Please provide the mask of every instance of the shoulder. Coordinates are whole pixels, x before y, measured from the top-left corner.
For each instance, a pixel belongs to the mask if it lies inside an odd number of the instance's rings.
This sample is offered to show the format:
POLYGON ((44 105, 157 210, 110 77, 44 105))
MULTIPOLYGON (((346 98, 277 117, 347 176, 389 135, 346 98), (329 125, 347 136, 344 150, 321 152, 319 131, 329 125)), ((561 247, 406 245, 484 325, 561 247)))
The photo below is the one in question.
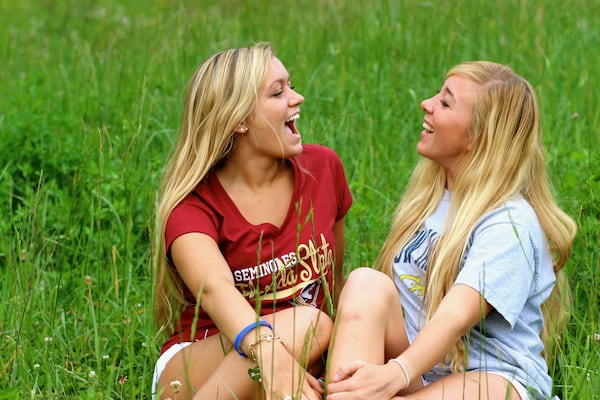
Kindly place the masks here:
POLYGON ((475 240, 479 242, 486 241, 492 242, 496 246, 507 248, 514 245, 516 251, 522 252, 526 249, 536 251, 547 246, 546 239, 543 229, 532 206, 521 196, 514 196, 504 202, 498 207, 484 215, 476 225, 471 236, 471 240, 475 240))
POLYGON ((175 236, 179 234, 190 232, 209 232, 212 237, 217 226, 218 226, 226 211, 226 203, 217 186, 213 185, 208 180, 208 179, 198 184, 171 212, 166 223, 166 232, 175 236))
POLYGON ((520 195, 516 195, 502 203, 500 206, 483 216, 479 224, 480 225, 508 224, 512 226, 528 229, 530 228, 534 229, 540 226, 536 213, 532 206, 520 195))

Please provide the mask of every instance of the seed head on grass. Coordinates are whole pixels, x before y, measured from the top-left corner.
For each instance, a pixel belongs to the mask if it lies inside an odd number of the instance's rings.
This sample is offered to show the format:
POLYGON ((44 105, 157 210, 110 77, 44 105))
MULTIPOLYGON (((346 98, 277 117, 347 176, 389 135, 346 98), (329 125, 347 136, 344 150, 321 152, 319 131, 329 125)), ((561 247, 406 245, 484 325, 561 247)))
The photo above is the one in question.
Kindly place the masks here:
POLYGON ((177 394, 181 390, 182 384, 179 380, 174 380, 170 382, 170 385, 173 390, 173 392, 177 394))

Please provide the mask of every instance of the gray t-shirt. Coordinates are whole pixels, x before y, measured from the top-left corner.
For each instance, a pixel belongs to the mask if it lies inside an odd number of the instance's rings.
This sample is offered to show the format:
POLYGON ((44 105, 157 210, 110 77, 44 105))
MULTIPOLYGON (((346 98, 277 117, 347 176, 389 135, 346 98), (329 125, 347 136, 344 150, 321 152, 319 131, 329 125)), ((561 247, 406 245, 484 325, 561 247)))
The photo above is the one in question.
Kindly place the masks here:
MULTIPOLYGON (((551 255, 543 232, 533 209, 523 197, 516 197, 486 215, 477 223, 469 240, 464 259, 455 283, 470 286, 479 292, 493 308, 492 312, 468 333, 466 345, 468 356, 467 370, 500 371, 512 376, 528 388, 532 398, 546 398, 550 396, 552 382, 549 376, 546 362, 541 354, 543 345, 539 335, 543 325, 541 305, 548 297, 555 282, 551 255)), ((401 249, 393 263, 394 279, 404 307, 407 333, 410 341, 414 340, 425 320, 425 307, 421 307, 424 291, 428 254, 443 229, 451 196, 447 191, 436 211, 430 216, 408 244, 401 249)), ((422 376, 431 383, 451 373, 450 368, 437 366, 422 376)))

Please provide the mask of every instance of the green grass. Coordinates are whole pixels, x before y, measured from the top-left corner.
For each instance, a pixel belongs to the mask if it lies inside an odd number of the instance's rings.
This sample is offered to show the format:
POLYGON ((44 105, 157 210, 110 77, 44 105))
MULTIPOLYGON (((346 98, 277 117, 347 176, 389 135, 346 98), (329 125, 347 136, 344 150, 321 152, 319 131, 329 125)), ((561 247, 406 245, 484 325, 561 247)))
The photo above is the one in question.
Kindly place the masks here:
POLYGON ((563 399, 597 399, 600 392, 599 294, 600 290, 600 95, 600 4, 599 0, 545 1, 381 1, 303 0, 280 2, 261 0, 185 1, 99 0, 0 0, 0 271, 4 277, 0 284, 0 398, 125 398, 148 398, 152 372, 160 341, 151 323, 153 218, 162 166, 175 140, 186 84, 196 66, 213 51, 269 40, 292 75, 293 82, 306 99, 300 124, 305 142, 320 142, 336 149, 344 161, 355 202, 347 218, 347 269, 371 264, 389 229, 390 217, 417 158, 415 148, 422 118, 419 102, 440 88, 445 70, 457 63, 473 59, 487 59, 509 64, 538 90, 550 171, 560 203, 577 220, 580 230, 567 268, 576 304, 559 355, 551 365, 556 390, 563 399))

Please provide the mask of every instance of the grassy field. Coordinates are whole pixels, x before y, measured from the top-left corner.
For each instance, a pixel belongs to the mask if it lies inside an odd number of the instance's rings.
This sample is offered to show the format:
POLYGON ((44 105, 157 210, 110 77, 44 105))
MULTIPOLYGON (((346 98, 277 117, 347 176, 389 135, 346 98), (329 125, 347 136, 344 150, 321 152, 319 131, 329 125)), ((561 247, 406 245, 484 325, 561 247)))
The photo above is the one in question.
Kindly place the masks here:
POLYGON ((600 399, 600 329, 599 325, 600 261, 600 0, 533 1, 301 0, 294 1, 240 0, 203 1, 81 0, 0 0, 0 238, 0 378, 0 398, 65 399, 149 399, 152 370, 162 338, 158 338, 151 321, 153 219, 161 170, 176 138, 185 87, 195 67, 207 56, 220 49, 270 41, 292 75, 293 82, 306 99, 299 125, 306 143, 317 142, 333 147, 342 156, 355 201, 347 219, 347 269, 371 264, 386 235, 392 213, 417 158, 415 150, 423 114, 418 104, 441 86, 446 69, 462 61, 482 58, 508 64, 534 84, 540 100, 548 165, 560 203, 577 221, 580 229, 567 270, 576 302, 560 351, 550 365, 556 392, 564 399, 600 399))

